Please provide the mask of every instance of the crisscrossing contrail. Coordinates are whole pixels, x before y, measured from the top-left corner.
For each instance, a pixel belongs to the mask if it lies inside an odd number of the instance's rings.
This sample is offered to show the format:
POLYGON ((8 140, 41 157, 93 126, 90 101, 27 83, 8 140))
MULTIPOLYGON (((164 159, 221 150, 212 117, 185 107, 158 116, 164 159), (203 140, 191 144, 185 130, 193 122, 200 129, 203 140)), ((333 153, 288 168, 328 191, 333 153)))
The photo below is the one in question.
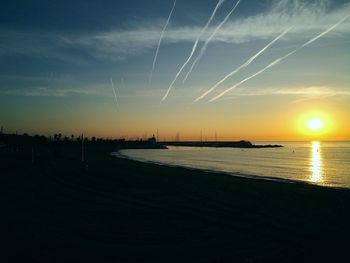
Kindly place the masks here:
POLYGON ((112 78, 111 76, 110 81, 113 92, 115 100, 116 106, 119 107, 119 105, 117 95, 115 90, 114 83, 112 78))
POLYGON ((161 101, 162 102, 166 99, 172 87, 183 70, 189 62, 195 52, 196 49, 199 41, 201 37, 208 27, 216 13, 218 9, 222 4, 225 1, 223 0, 219 0, 209 19, 206 24, 202 29, 196 40, 193 45, 192 50, 189 56, 185 62, 181 67, 175 76, 175 77, 171 83, 161 101))
POLYGON ((226 80, 237 73, 242 69, 246 67, 250 64, 260 55, 267 49, 277 41, 281 38, 288 32, 293 28, 291 27, 284 31, 278 36, 270 42, 262 49, 250 58, 244 63, 234 70, 225 76, 224 78, 217 82, 217 83, 204 93, 202 95, 195 99, 195 103, 196 102, 201 99, 202 99, 215 89, 226 80))
POLYGON ((225 24, 231 15, 235 10, 239 4, 241 0, 238 0, 234 6, 224 19, 215 29, 208 39, 205 42, 200 51, 200 52, 193 62, 183 81, 183 83, 185 82, 194 68, 196 64, 204 54, 206 50, 208 45, 221 27, 225 24))
POLYGON ((152 68, 149 78, 149 83, 151 83, 156 62, 158 55, 159 50, 164 34, 166 29, 168 25, 174 10, 176 5, 176 1, 178 0, 175 0, 172 7, 171 11, 163 28, 158 42, 155 54, 153 61, 152 68))
POLYGON ((236 88, 244 83, 249 80, 261 74, 268 69, 276 65, 282 61, 295 53, 301 49, 309 45, 315 41, 331 31, 342 23, 347 19, 350 17, 350 15, 348 15, 340 20, 335 24, 315 37, 306 42, 302 45, 296 49, 281 57, 277 59, 268 65, 264 68, 250 76, 239 82, 233 86, 227 89, 221 93, 210 100, 210 102, 212 102, 218 99, 231 90, 236 88))

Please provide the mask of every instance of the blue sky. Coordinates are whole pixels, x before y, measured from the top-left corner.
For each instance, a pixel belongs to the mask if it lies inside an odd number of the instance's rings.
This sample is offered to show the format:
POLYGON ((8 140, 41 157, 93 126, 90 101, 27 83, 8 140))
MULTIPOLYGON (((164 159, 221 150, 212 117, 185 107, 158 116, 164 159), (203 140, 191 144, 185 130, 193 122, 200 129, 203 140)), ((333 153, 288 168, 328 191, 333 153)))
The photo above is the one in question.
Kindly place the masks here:
MULTIPOLYGON (((188 1, 178 0, 161 44, 151 84, 148 82, 159 37, 174 1, 3 1, 0 13, 0 123, 10 131, 17 130, 49 134, 60 130, 64 133, 77 133, 83 130, 88 134, 115 137, 126 135, 137 137, 152 133, 158 127, 168 136, 180 130, 190 138, 199 130, 221 131, 228 140, 231 133, 237 134, 231 138, 243 137, 252 126, 238 117, 251 121, 255 119, 270 120, 276 111, 283 111, 288 115, 295 107, 331 109, 339 120, 349 113, 350 25, 350 19, 346 20, 332 31, 279 64, 226 95, 214 103, 208 103, 207 99, 196 103, 192 101, 231 71, 239 66, 290 26, 294 26, 292 30, 270 47, 246 68, 220 86, 208 99, 264 67, 276 59, 293 50, 350 14, 350 1, 277 1, 254 1, 242 0, 228 20, 214 36, 207 49, 184 84, 182 82, 188 66, 175 83, 164 103, 160 102, 178 70, 190 54, 192 46, 217 4, 215 0, 188 1), (115 104, 110 78, 114 80, 119 106, 115 104), (242 129, 236 130, 227 126, 232 120, 231 115, 242 129)), ((238 1, 225 0, 201 37, 194 59, 205 41, 238 1)), ((249 133, 250 138, 277 137, 272 134, 261 137, 249 133)))

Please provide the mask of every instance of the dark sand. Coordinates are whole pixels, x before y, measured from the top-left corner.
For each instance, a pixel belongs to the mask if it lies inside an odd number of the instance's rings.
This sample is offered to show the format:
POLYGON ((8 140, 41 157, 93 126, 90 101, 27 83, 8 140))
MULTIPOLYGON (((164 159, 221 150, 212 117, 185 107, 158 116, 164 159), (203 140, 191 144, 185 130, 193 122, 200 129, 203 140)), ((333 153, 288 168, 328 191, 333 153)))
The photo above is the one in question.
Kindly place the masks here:
POLYGON ((343 262, 340 257, 347 254, 346 262, 350 257, 348 250, 350 242, 350 191, 325 188, 300 184, 292 184, 241 178, 179 168, 172 168, 115 158, 104 153, 87 149, 88 172, 83 170, 77 157, 79 153, 76 148, 62 157, 55 157, 41 153, 36 164, 32 165, 29 158, 6 155, 1 155, 0 198, 1 212, 1 244, 0 262, 322 262, 343 262))

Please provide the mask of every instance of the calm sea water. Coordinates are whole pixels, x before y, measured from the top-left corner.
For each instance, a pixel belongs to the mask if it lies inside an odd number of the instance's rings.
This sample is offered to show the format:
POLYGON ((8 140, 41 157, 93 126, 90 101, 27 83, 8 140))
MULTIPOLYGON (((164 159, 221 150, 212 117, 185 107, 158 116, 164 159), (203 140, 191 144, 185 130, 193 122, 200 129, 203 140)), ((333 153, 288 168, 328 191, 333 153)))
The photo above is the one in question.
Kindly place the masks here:
POLYGON ((123 150, 119 153, 126 157, 137 160, 175 166, 181 166, 216 171, 226 172, 234 175, 245 176, 256 176, 280 179, 297 180, 324 186, 341 187, 350 188, 350 142, 318 142, 265 142, 259 144, 283 144, 283 148, 248 149, 228 148, 175 147, 170 147, 166 150, 123 150))

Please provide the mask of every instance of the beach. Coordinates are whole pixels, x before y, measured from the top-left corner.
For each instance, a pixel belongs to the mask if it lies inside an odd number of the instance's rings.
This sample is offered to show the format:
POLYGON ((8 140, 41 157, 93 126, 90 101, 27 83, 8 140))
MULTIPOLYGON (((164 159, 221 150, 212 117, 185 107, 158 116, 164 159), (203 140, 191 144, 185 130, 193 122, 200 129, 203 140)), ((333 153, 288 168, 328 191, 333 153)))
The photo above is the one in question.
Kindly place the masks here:
POLYGON ((350 191, 346 189, 337 189, 298 183, 289 183, 236 177, 224 174, 138 162, 112 156, 106 151, 87 147, 85 157, 87 165, 82 165, 79 159, 79 148, 71 147, 58 156, 39 149, 34 164, 27 155, 1 154, 1 226, 4 262, 159 262, 340 262, 342 256, 346 255, 350 237, 350 191))

